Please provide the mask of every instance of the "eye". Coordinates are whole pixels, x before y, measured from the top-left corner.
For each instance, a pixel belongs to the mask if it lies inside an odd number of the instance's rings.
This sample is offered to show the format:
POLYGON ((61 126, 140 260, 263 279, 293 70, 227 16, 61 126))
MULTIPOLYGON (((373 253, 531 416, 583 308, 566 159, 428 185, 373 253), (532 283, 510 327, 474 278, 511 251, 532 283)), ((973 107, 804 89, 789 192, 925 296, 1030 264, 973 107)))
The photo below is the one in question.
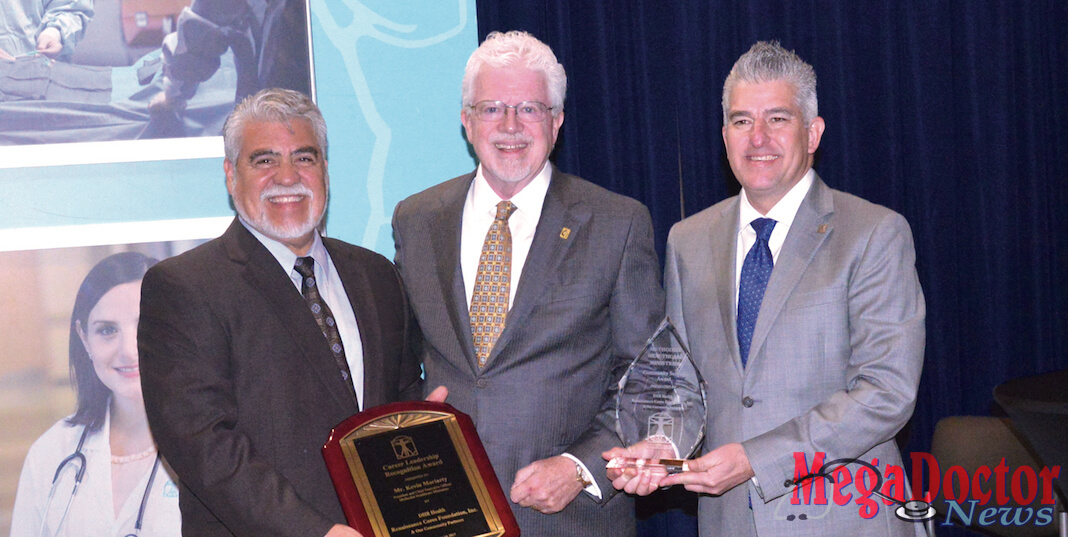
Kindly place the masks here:
POLYGON ((740 119, 735 119, 732 124, 735 126, 740 127, 747 126, 752 122, 747 118, 738 118, 740 119))
POLYGON ((110 324, 101 324, 97 326, 95 331, 98 336, 107 337, 118 333, 118 329, 117 326, 110 324))

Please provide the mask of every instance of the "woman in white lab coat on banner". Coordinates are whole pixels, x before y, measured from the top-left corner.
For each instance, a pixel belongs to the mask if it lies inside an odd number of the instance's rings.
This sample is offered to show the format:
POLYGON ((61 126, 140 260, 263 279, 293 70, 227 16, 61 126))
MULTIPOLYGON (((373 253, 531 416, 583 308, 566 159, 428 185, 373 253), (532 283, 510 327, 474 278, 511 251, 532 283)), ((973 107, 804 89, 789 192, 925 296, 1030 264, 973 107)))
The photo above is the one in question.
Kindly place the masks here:
POLYGON ((69 353, 71 376, 78 396, 76 413, 56 423, 33 444, 25 461, 20 478, 12 516, 11 537, 64 536, 180 536, 178 490, 169 467, 159 457, 149 429, 141 391, 136 336, 138 322, 141 278, 155 260, 129 251, 107 257, 91 270, 79 289, 71 319, 69 353))

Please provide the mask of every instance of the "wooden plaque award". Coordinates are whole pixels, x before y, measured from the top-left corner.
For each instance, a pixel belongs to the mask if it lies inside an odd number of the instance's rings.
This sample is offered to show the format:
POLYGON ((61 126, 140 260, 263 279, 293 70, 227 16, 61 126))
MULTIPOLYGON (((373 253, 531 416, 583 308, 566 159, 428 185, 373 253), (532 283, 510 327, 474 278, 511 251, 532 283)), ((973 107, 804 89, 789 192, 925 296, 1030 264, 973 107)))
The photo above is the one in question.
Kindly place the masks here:
POLYGON ((367 537, 518 537, 520 533, 516 521, 470 418, 447 404, 422 401, 410 401, 379 406, 352 416, 334 428, 323 449, 323 455, 349 524, 367 537))

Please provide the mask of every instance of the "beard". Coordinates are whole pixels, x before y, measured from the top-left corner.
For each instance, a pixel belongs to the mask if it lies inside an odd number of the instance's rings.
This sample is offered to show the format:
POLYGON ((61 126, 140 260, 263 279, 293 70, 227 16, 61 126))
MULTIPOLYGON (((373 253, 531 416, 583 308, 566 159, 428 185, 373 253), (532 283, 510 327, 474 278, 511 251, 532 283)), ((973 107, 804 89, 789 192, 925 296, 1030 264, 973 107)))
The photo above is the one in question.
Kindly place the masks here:
POLYGON ((487 159, 479 159, 485 170, 498 180, 507 183, 518 183, 538 172, 544 164, 544 161, 536 162, 532 157, 534 141, 531 137, 519 134, 515 136, 501 137, 490 141, 490 145, 505 144, 527 144, 527 149, 520 155, 515 155, 496 153, 491 153, 487 159))
MULTIPOLYGON (((289 240, 303 238, 318 228, 325 217, 325 208, 328 202, 328 191, 323 202, 323 209, 318 211, 311 211, 303 222, 277 224, 267 216, 267 211, 260 211, 258 217, 250 217, 244 206, 238 203, 234 204, 239 216, 252 227, 271 238, 278 240, 289 240)), ((312 190, 301 182, 290 186, 272 185, 260 193, 260 203, 269 204, 270 197, 300 195, 305 196, 314 202, 314 194, 312 190)))

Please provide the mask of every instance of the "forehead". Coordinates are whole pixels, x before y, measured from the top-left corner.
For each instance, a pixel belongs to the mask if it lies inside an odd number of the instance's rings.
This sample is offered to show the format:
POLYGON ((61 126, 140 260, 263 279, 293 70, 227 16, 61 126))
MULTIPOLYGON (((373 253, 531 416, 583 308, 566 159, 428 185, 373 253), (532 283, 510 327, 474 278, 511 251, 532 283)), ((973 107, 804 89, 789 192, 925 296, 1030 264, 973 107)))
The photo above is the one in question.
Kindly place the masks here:
POLYGON ((89 318, 91 320, 114 315, 120 310, 129 308, 134 310, 138 309, 140 297, 141 279, 136 281, 128 282, 117 285, 108 290, 98 301, 90 311, 89 318))
POLYGON ((276 152, 284 154, 303 147, 311 147, 321 151, 311 122, 303 118, 294 118, 287 122, 273 121, 250 121, 244 125, 241 149, 241 156, 247 156, 253 152, 267 151, 276 152))
POLYGON ((740 83, 734 88, 729 97, 729 113, 743 112, 753 114, 764 112, 770 110, 781 110, 785 109, 799 115, 800 111, 796 97, 796 90, 791 83, 781 80, 752 83, 740 83))
POLYGON ((498 100, 511 104, 527 100, 535 100, 548 103, 548 88, 545 76, 542 72, 519 66, 493 67, 487 65, 481 68, 475 80, 474 89, 474 101, 498 100))

